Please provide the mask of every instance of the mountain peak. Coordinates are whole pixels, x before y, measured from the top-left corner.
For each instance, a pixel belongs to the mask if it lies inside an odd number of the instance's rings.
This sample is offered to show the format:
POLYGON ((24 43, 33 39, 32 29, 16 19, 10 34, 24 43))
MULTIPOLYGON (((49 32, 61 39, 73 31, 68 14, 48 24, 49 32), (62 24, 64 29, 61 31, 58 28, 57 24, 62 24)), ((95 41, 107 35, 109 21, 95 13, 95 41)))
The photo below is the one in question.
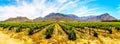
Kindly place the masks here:
POLYGON ((108 13, 104 13, 104 14, 99 15, 101 16, 110 16, 110 14, 108 13))
POLYGON ((100 18, 105 17, 112 17, 109 13, 105 13, 100 15, 97 17, 102 17, 100 18))
POLYGON ((64 15, 61 13, 51 13, 48 15, 64 15))
POLYGON ((97 17, 103 20, 116 20, 116 18, 115 18, 109 14, 107 13, 103 13, 105 14, 101 14, 101 15, 97 17))
POLYGON ((78 19, 79 17, 73 14, 68 14, 69 17, 73 18, 78 19))
POLYGON ((92 16, 86 17, 81 17, 82 20, 87 21, 97 21, 110 20, 118 20, 112 16, 108 13, 105 13, 97 16, 90 17, 92 16))
POLYGON ((45 17, 45 18, 56 17, 68 17, 68 16, 61 13, 51 13, 46 16, 45 17))
POLYGON ((45 15, 45 19, 51 20, 52 22, 52 20, 55 21, 75 21, 77 19, 73 18, 78 16, 72 16, 74 15, 70 16, 65 14, 59 13, 51 13, 49 14, 46 16, 45 15))

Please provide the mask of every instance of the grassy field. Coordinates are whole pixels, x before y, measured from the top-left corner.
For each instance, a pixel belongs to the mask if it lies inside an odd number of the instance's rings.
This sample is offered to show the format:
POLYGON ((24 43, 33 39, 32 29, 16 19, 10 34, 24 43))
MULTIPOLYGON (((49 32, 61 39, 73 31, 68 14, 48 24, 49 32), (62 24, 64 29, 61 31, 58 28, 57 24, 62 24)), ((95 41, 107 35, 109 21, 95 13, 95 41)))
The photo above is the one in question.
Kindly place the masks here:
POLYGON ((0 44, 120 44, 120 22, 0 22, 0 44))

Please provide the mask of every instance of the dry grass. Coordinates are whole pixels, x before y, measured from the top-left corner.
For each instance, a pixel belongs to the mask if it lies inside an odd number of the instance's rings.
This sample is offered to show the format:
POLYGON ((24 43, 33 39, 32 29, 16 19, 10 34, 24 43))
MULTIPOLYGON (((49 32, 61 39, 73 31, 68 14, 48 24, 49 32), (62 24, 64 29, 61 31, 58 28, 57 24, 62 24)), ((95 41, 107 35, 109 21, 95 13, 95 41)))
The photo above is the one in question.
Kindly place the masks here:
POLYGON ((104 34, 106 35, 105 37, 103 33, 101 33, 100 32, 103 32, 103 30, 99 30, 99 31, 100 34, 98 36, 98 38, 94 37, 94 36, 87 34, 89 33, 84 33, 86 34, 76 31, 75 30, 77 37, 78 38, 74 41, 68 40, 68 36, 67 35, 57 23, 55 26, 55 28, 53 32, 52 38, 49 39, 45 39, 45 33, 44 35, 45 31, 46 28, 43 29, 37 33, 34 34, 30 36, 26 34, 26 31, 21 32, 19 33, 15 33, 14 30, 9 31, 6 29, 2 30, 4 29, 0 28, 0 44, 120 44, 120 32, 115 32, 115 30, 112 31, 114 31, 113 34, 106 34, 108 35, 104 34))

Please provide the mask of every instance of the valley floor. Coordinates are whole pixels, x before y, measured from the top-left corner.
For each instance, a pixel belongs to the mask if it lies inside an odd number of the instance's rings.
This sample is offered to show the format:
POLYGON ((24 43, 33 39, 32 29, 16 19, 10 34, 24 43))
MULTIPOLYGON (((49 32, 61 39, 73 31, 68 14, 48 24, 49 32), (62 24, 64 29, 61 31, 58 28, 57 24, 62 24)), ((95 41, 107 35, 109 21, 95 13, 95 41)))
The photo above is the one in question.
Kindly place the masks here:
POLYGON ((99 35, 99 37, 98 38, 91 36, 87 35, 89 36, 83 36, 82 38, 80 33, 76 31, 77 39, 74 41, 68 40, 68 36, 67 35, 58 24, 55 24, 55 28, 53 32, 52 38, 48 39, 45 39, 45 37, 44 32, 47 27, 41 30, 41 31, 30 36, 27 35, 23 32, 18 33, 10 32, 7 31, 0 28, 0 44, 120 44, 120 33, 118 32, 119 33, 114 33, 113 37, 114 36, 116 35, 118 38, 119 39, 115 38, 106 37, 99 35))

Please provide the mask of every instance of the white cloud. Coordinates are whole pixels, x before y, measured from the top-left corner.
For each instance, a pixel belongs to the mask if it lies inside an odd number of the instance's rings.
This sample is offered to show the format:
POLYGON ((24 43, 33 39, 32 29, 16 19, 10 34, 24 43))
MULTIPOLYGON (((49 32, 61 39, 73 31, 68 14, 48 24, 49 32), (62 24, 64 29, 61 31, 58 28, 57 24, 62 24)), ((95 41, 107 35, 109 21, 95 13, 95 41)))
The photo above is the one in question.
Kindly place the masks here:
POLYGON ((58 2, 63 3, 67 2, 67 0, 58 0, 58 2))
MULTIPOLYGON (((29 18, 32 19, 42 16, 40 17, 43 17, 49 14, 49 13, 56 12, 65 11, 65 10, 69 8, 67 7, 69 7, 73 8, 79 6, 77 5, 78 1, 81 5, 89 2, 92 0, 89 0, 81 1, 81 4, 80 1, 81 0, 73 0, 75 1, 67 0, 56 0, 56 2, 48 2, 48 4, 46 4, 46 0, 33 0, 33 2, 29 3, 25 2, 28 0, 15 0, 17 1, 16 4, 18 5, 12 5, 6 6, 8 5, 4 6, 0 6, 0 20, 4 20, 10 18, 11 17, 24 16, 29 18), (67 4, 64 4, 65 3, 67 4)), ((84 14, 90 11, 92 11, 96 9, 97 8, 88 9, 87 7, 83 6, 84 7, 79 7, 81 8, 76 11, 72 13, 76 14, 77 16, 81 16, 79 15, 84 14)))
POLYGON ((87 6, 83 6, 81 7, 76 11, 71 13, 72 14, 74 14, 78 16, 86 16, 93 15, 97 15, 94 13, 90 13, 93 11, 99 9, 97 8, 90 8, 89 10, 87 6))
POLYGON ((118 5, 117 11, 118 9, 117 13, 120 14, 120 5, 118 5))

